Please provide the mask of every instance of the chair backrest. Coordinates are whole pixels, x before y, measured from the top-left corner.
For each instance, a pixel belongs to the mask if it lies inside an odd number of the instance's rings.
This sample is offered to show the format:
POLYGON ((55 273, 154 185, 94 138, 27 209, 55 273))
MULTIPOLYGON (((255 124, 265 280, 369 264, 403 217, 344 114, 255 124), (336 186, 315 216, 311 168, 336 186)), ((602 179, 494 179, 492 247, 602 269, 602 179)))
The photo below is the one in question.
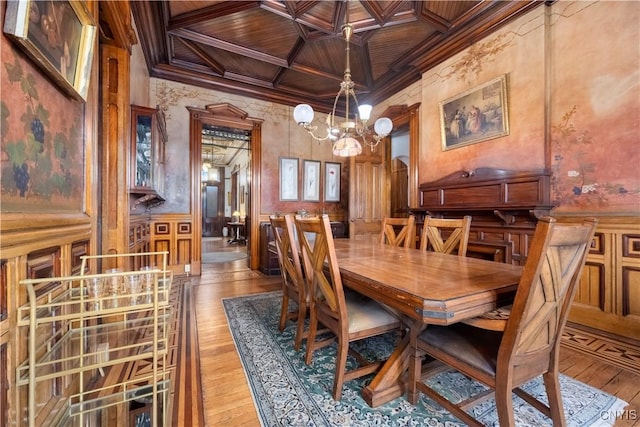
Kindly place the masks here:
POLYGON ((415 231, 415 217, 411 215, 407 218, 394 218, 388 217, 383 219, 381 234, 380 232, 379 242, 393 246, 402 246, 408 248, 415 248, 415 242, 416 238, 415 231))
POLYGON ((280 267, 284 285, 293 288, 298 294, 300 299, 305 300, 306 296, 306 291, 298 246, 295 237, 295 231, 294 216, 290 214, 282 216, 270 216, 270 221, 277 250, 280 267))
POLYGON ((561 336, 575 292, 577 284, 580 280, 597 224, 597 219, 589 219, 577 224, 558 223, 552 218, 546 217, 539 220, 530 246, 529 253, 516 293, 510 315, 506 325, 498 356, 498 370, 502 361, 509 366, 522 364, 525 370, 534 370, 548 367, 557 362, 561 336))
POLYGON ((442 253, 450 254, 457 253, 458 256, 466 256, 471 222, 471 216, 465 216, 460 219, 445 219, 426 216, 424 222, 420 240, 420 250, 429 250, 442 253))
POLYGON ((313 218, 296 216, 295 222, 303 260, 305 268, 304 270, 307 281, 307 288, 311 294, 311 300, 318 310, 338 321, 346 332, 348 327, 346 323, 347 313, 344 292, 328 215, 313 218))

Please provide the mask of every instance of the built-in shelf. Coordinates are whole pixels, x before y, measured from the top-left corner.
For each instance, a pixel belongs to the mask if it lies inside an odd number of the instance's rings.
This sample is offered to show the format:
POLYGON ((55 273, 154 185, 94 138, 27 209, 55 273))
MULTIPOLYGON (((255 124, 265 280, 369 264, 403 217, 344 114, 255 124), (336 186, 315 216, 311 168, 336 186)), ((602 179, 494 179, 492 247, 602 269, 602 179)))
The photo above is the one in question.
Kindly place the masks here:
POLYGON ((139 205, 143 205, 146 210, 162 205, 166 200, 161 196, 153 189, 134 189, 130 190, 129 194, 134 196, 135 200, 133 202, 132 210, 135 210, 139 205))

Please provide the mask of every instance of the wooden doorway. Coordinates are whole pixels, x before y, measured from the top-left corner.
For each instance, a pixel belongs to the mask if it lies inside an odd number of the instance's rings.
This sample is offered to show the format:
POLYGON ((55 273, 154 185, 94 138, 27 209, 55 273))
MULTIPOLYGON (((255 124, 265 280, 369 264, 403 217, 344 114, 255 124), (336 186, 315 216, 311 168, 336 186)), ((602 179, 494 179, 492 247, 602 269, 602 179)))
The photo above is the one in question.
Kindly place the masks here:
MULTIPOLYGON (((390 137, 387 137, 372 151, 365 147, 361 155, 351 158, 349 174, 349 238, 359 240, 376 240, 380 232, 382 219, 386 216, 391 216, 391 184, 392 180, 391 151, 390 137)), ((420 103, 409 106, 403 105, 391 106, 381 115, 388 117, 393 121, 394 129, 408 129, 409 158, 407 162, 406 181, 409 207, 417 207, 418 203, 419 109, 420 103)))
MULTIPOLYGON (((191 208, 193 229, 191 232, 193 237, 193 248, 191 252, 191 274, 200 275, 202 258, 202 226, 203 210, 201 176, 202 148, 202 131, 204 126, 216 126, 248 131, 250 135, 249 148, 250 153, 247 165, 247 184, 245 206, 245 229, 247 244, 247 264, 252 269, 257 269, 259 265, 259 249, 258 245, 260 201, 259 196, 259 184, 261 152, 261 132, 262 120, 249 117, 247 113, 227 103, 208 105, 204 108, 187 107, 190 113, 190 142, 192 187, 191 208)), ((223 194, 223 203, 227 194, 223 194)))

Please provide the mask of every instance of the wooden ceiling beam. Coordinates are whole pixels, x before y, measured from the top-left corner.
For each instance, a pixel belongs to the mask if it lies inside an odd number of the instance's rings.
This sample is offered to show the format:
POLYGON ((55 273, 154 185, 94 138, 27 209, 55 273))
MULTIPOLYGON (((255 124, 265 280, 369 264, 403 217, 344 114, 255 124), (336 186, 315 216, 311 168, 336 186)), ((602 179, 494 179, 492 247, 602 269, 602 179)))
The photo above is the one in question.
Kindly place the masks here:
POLYGON ((167 25, 167 29, 169 32, 183 28, 206 21, 244 11, 255 9, 260 7, 260 2, 256 1, 227 1, 178 15, 171 18, 167 25))
POLYGON ((222 76, 225 74, 225 69, 222 65, 217 62, 206 52, 198 45, 187 40, 178 38, 175 40, 177 40, 190 50, 207 64, 211 69, 215 73, 222 76))
POLYGON ((186 39, 209 46, 254 59, 264 62, 283 67, 287 67, 288 65, 286 59, 284 59, 242 46, 196 32, 191 30, 183 29, 168 31, 172 36, 186 39))

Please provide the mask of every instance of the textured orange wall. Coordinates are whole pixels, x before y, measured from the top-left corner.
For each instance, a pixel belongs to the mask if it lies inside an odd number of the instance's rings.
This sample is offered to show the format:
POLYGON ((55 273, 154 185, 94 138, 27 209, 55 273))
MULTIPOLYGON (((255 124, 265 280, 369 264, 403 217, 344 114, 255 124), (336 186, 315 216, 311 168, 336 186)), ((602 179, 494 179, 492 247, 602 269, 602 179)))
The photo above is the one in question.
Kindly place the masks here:
POLYGON ((640 2, 566 2, 555 2, 552 7, 541 6, 494 34, 478 42, 450 60, 422 75, 422 108, 419 182, 431 181, 459 170, 469 170, 479 167, 492 167, 521 170, 549 167, 553 172, 552 199, 559 211, 582 212, 640 213, 640 25, 640 2), (508 82, 509 135, 443 152, 439 109, 441 102, 500 76, 506 74, 508 82))
POLYGON ((551 36, 551 73, 552 89, 550 111, 552 169, 554 173, 552 197, 562 211, 580 212, 587 211, 627 212, 640 213, 640 2, 560 3, 553 7, 554 15, 549 29, 551 36))

